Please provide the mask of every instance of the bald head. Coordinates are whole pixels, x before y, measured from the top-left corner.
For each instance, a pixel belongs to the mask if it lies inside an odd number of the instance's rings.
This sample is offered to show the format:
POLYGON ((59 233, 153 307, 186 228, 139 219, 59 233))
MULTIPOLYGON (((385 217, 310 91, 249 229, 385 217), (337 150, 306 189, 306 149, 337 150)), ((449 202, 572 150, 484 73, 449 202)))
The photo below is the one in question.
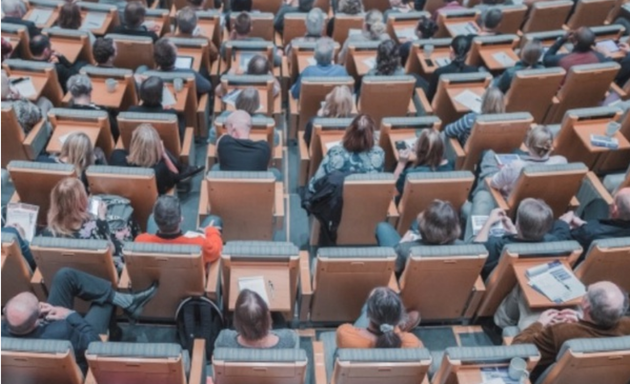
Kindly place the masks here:
POLYGON ((584 311, 593 323, 605 327, 611 327, 615 326, 628 310, 628 299, 627 294, 622 291, 616 284, 606 281, 591 284, 587 289, 586 300, 584 311))
POLYGON ((239 139, 248 139, 251 130, 252 124, 252 120, 250 115, 246 111, 238 110, 231 113, 226 120, 225 125, 228 134, 233 137, 239 139))
POLYGON ((612 217, 615 219, 630 221, 630 187, 627 187, 620 190, 615 194, 614 205, 612 212, 612 217))
POLYGON ((9 329, 13 334, 22 335, 30 332, 35 328, 39 317, 39 302, 36 296, 29 292, 24 292, 17 295, 9 301, 5 307, 4 313, 9 329))

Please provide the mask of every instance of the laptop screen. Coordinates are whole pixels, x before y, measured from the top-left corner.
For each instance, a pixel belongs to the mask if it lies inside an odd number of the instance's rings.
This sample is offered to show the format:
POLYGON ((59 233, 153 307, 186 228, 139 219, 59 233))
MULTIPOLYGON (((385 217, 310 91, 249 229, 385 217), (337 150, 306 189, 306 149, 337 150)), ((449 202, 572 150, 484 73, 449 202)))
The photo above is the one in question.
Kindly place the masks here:
POLYGON ((178 56, 175 63, 175 67, 179 69, 191 69, 193 62, 193 57, 187 56, 178 56))

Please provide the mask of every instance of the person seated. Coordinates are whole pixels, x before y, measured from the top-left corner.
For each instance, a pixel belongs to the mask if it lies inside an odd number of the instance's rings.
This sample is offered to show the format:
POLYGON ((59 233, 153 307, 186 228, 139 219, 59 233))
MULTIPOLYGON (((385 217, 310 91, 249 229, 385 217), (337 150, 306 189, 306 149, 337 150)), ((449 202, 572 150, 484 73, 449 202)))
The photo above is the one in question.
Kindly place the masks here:
POLYGON ((195 10, 191 7, 185 7, 177 12, 177 31, 171 36, 181 38, 204 38, 208 40, 208 53, 209 61, 212 62, 218 58, 219 53, 217 48, 212 41, 212 36, 206 36, 203 31, 198 26, 198 17, 195 10))
POLYGON ((479 115, 496 114, 500 114, 505 113, 506 101, 503 93, 498 88, 490 87, 483 94, 481 102, 481 109, 480 113, 470 112, 466 114, 456 121, 449 124, 444 128, 444 133, 446 137, 453 138, 457 138, 460 144, 464 146, 475 124, 476 119, 479 115))
POLYGON ((581 313, 568 309, 560 311, 553 308, 542 313, 537 321, 522 331, 514 339, 512 344, 534 344, 539 351, 541 356, 536 368, 530 377, 532 380, 536 380, 544 370, 554 363, 565 342, 574 339, 614 337, 630 335, 630 318, 624 315, 629 311, 628 295, 612 282, 603 281, 588 285, 587 293, 582 299, 580 306, 581 313))
POLYGON ((520 59, 513 67, 506 69, 500 77, 496 78, 494 85, 506 94, 510 88, 513 79, 518 71, 529 69, 538 69, 545 68, 539 62, 540 59, 543 53, 543 46, 541 41, 537 39, 527 42, 519 54, 520 59))
POLYGON ((344 65, 346 64, 347 56, 350 43, 354 42, 373 41, 381 41, 391 39, 387 32, 386 25, 383 20, 383 15, 379 10, 373 9, 366 13, 361 33, 349 35, 344 44, 338 56, 338 60, 339 64, 344 65))
MULTIPOLYGON (((251 86, 242 89, 236 99, 234 104, 235 110, 241 110, 246 112, 253 118, 258 117, 267 118, 265 114, 260 113, 261 109, 260 95, 257 89, 251 86)), ((216 144, 216 127, 213 125, 210 129, 208 143, 216 144)), ((277 128, 274 132, 274 146, 279 144, 279 134, 277 128)), ((233 111, 225 110, 218 116, 220 117, 227 118, 233 111)))
POLYGON ((491 7, 483 10, 479 17, 477 21, 480 29, 478 36, 492 36, 501 34, 497 30, 501 23, 503 16, 501 9, 496 7, 491 7))
POLYGON ((112 38, 106 38, 98 37, 92 47, 92 54, 97 66, 103 68, 114 68, 114 62, 116 58, 117 54, 117 49, 116 44, 112 38))
MULTIPOLYGON (((265 41, 260 37, 249 36, 253 29, 253 23, 250 15, 246 12, 242 12, 236 17, 233 29, 230 32, 228 41, 265 41)), ((282 63, 282 57, 274 45, 273 52, 274 66, 279 67, 282 63)), ((220 51, 221 58, 226 61, 231 58, 226 57, 226 42, 224 41, 221 46, 220 51)))
POLYGON ((432 20, 437 21, 438 17, 438 15, 444 11, 453 10, 464 9, 466 8, 462 5, 460 1, 456 0, 442 0, 444 1, 444 5, 436 10, 432 13, 432 20))
POLYGON ((398 193, 397 201, 402 195, 407 175, 414 173, 420 172, 424 173, 429 172, 444 172, 454 170, 454 164, 450 163, 444 156, 445 150, 444 142, 438 131, 434 129, 423 129, 420 134, 413 148, 399 151, 398 162, 393 176, 397 179, 396 186, 398 193), (415 159, 412 164, 410 160, 412 153, 415 153, 415 159))
POLYGON ((309 183, 309 189, 312 193, 316 191, 315 185, 319 180, 336 171, 347 173, 374 173, 383 172, 385 155, 383 149, 375 144, 374 133, 376 130, 376 123, 369 115, 363 114, 356 116, 346 130, 340 144, 336 145, 329 149, 316 172, 309 183))
POLYGON ((150 76, 143 81, 139 89, 139 94, 141 102, 141 105, 131 106, 128 109, 129 112, 156 113, 162 113, 176 115, 178 120, 178 129, 180 142, 183 142, 186 127, 185 124, 184 116, 179 114, 175 110, 170 107, 165 108, 162 103, 163 90, 165 86, 163 80, 156 76, 150 76))
POLYGON ((452 39, 450 46, 450 58, 451 62, 447 65, 437 68, 431 76, 428 88, 426 95, 429 100, 432 101, 437 91, 440 76, 444 74, 465 73, 471 73, 479 71, 478 67, 466 64, 467 57, 472 43, 470 38, 466 36, 460 35, 452 39))
POLYGON ((253 0, 230 0, 230 4, 229 11, 225 12, 225 25, 228 31, 232 31, 231 22, 231 16, 234 12, 234 14, 239 14, 243 12, 251 13, 254 12, 253 7, 253 0))
POLYGON ((505 245, 513 243, 534 243, 560 241, 569 239, 569 233, 568 228, 557 220, 554 221, 553 211, 542 199, 526 198, 521 201, 518 207, 516 215, 516 224, 509 218, 504 210, 496 208, 491 211, 487 220, 475 238, 474 243, 483 243, 489 254, 481 273, 483 280, 487 278, 498 264, 502 252, 505 245), (500 222, 504 230, 504 234, 500 236, 490 236, 491 227, 500 222))
POLYGON ((116 112, 112 110, 107 110, 94 104, 92 101, 92 82, 88 76, 82 74, 72 75, 68 81, 66 87, 71 96, 71 101, 69 106, 71 109, 86 110, 103 110, 107 111, 108 115, 111 133, 114 139, 117 140, 119 136, 119 131, 116 112))
POLYGON ((574 31, 567 32, 564 36, 557 39, 555 43, 547 50, 543 57, 543 63, 545 67, 562 67, 568 74, 571 67, 577 65, 601 63, 610 60, 601 53, 594 49, 596 36, 590 28, 586 27, 581 27, 574 31), (558 53, 561 47, 565 45, 569 41, 574 47, 570 53, 558 53))
POLYGON ((313 122, 317 117, 326 118, 346 118, 352 116, 355 101, 353 95, 348 86, 343 85, 341 86, 336 86, 331 92, 326 95, 325 100, 322 106, 317 112, 317 116, 310 119, 305 128, 304 137, 307 147, 310 147, 313 129, 313 122))
MULTIPOLYGON (((351 15, 360 15, 364 13, 364 8, 362 0, 338 0, 337 5, 336 14, 351 15)), ((333 15, 329 20, 327 24, 326 32, 326 36, 333 37, 334 32, 334 28, 335 18, 333 15)))
POLYGON ((359 319, 353 324, 344 324, 338 327, 336 333, 336 345, 338 349, 343 348, 419 348, 423 347, 422 342, 410 331, 420 323, 420 315, 416 310, 405 314, 405 308, 398 294, 385 286, 373 289, 361 311, 359 319))
POLYGON ((288 329, 272 330, 272 318, 271 313, 267 304, 257 293, 248 289, 242 289, 239 294, 235 304, 233 322, 235 330, 231 330, 225 329, 220 332, 215 342, 215 348, 242 348, 265 349, 290 349, 299 348, 299 337, 295 331, 288 329))
POLYGON ((150 29, 145 26, 146 7, 142 1, 129 1, 125 7, 124 12, 124 23, 113 28, 112 33, 133 36, 150 37, 154 43, 159 39, 158 33, 161 27, 157 24, 153 25, 150 29))
POLYGON ((27 3, 20 0, 3 0, 1 4, 2 14, 2 22, 6 23, 22 25, 26 27, 30 38, 34 37, 41 34, 40 30, 33 21, 23 19, 27 12, 27 3))
POLYGON ((193 74, 195 82, 197 94, 202 95, 210 92, 212 88, 212 85, 209 80, 205 78, 198 72, 193 69, 180 68, 176 68, 175 64, 178 54, 178 48, 167 38, 161 38, 154 46, 154 59, 159 71, 170 73, 184 73, 193 74))
POLYGON ((58 270, 48 286, 49 290, 46 302, 40 302, 32 292, 22 292, 10 299, 4 307, 1 329, 1 337, 47 340, 66 340, 70 342, 78 365, 85 375, 88 367, 85 355, 89 343, 101 340, 99 334, 107 334, 111 317, 114 312, 114 306, 121 308, 128 318, 135 322, 148 302, 156 295, 158 287, 157 282, 137 293, 125 293, 116 291, 111 282, 75 269, 64 267, 58 270), (91 303, 89 309, 85 317, 73 310, 76 297, 91 303))
POLYGON ((294 38, 285 48, 285 53, 288 58, 291 53, 292 47, 295 43, 310 42, 314 42, 323 36, 324 28, 325 16, 322 10, 318 8, 312 8, 308 13, 305 20, 306 34, 303 36, 294 38))
POLYGON ((317 40, 314 55, 316 65, 311 65, 303 69, 301 73, 296 80, 295 84, 291 88, 291 96, 295 99, 299 99, 301 84, 301 79, 309 77, 327 77, 348 76, 345 66, 334 64, 334 49, 335 43, 331 38, 325 37, 317 40))
MULTIPOLYGON (((266 75, 273 75, 272 68, 269 62, 268 58, 260 54, 255 54, 250 60, 247 67, 246 75, 261 76, 266 75)), ((219 84, 215 89, 215 97, 222 97, 228 90, 224 88, 223 84, 219 84)), ((279 81, 274 76, 273 96, 277 98, 280 92, 281 88, 279 81)), ((230 70, 230 73, 239 73, 241 69, 232 67, 230 70)))
POLYGON ((267 141, 265 140, 254 141, 250 139, 252 124, 251 117, 246 111, 238 110, 231 113, 224 122, 226 133, 217 139, 217 153, 218 169, 224 171, 267 171, 271 158, 271 150, 267 141))
POLYGON ((293 13, 307 13, 313 8, 314 0, 287 0, 280 8, 276 14, 274 20, 274 29, 282 35, 284 28, 284 18, 286 14, 293 13))
MULTIPOLYGON (((385 40, 378 45, 375 66, 367 72, 366 76, 401 76, 406 74, 404 69, 401 65, 401 61, 399 47, 397 43, 391 39, 389 40, 385 40)), ((357 85, 356 92, 359 96, 363 77, 357 85)))
POLYGON ((379 223, 376 228, 376 237, 378 245, 382 247, 393 247, 397 255, 395 272, 400 275, 404 269, 412 247, 427 245, 442 245, 465 244, 459 239, 461 232, 458 214, 450 202, 435 199, 422 213, 421 211, 416 220, 402 238, 396 229, 390 224, 386 222, 379 223))
POLYGON ((59 15, 57 21, 56 27, 63 29, 78 30, 87 31, 90 43, 91 44, 95 43, 95 37, 91 30, 86 27, 82 25, 82 19, 81 10, 78 4, 70 2, 67 2, 63 4, 59 10, 59 15))
POLYGON ((70 77, 79 73, 79 69, 88 63, 81 61, 77 61, 74 65, 68 61, 66 57, 52 49, 48 36, 42 35, 38 35, 31 39, 29 45, 33 61, 45 62, 49 62, 54 64, 58 80, 64 93, 67 92, 66 85, 70 77))
MULTIPOLYGON (((415 32, 417 39, 430 39, 434 36, 438 29, 436 22, 425 16, 421 16, 418 20, 416 27, 415 32)), ((410 53, 413 42, 413 40, 409 40, 400 45, 401 66, 405 67, 407 61, 410 53)))
POLYGON ((52 103, 47 99, 41 101, 42 105, 46 107, 46 111, 44 111, 37 105, 30 101, 26 98, 21 96, 18 90, 11 87, 10 80, 5 72, 2 70, 1 79, 1 99, 3 104, 7 103, 11 105, 13 109, 18 122, 25 135, 28 135, 33 128, 41 121, 47 111, 53 108, 52 103))
POLYGON ((147 233, 140 234, 136 237, 135 242, 142 243, 198 245, 202 248, 204 264, 207 270, 210 264, 220 259, 223 243, 220 233, 222 225, 221 219, 216 216, 208 216, 201 224, 200 229, 203 229, 203 235, 199 234, 194 236, 190 236, 182 231, 181 225, 184 220, 182 215, 180 201, 176 196, 166 195, 159 196, 154 206, 152 214, 147 225, 147 233))

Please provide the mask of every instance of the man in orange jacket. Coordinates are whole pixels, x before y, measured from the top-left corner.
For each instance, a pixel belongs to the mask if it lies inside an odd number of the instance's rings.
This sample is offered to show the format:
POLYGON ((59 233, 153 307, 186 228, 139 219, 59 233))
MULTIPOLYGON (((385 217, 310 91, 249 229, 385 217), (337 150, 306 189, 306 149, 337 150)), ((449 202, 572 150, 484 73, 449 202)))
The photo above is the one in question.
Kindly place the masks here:
POLYGON ((136 242, 147 243, 172 244, 197 245, 201 246, 205 265, 207 269, 209 264, 219 259, 221 255, 223 244, 220 231, 222 226, 221 219, 216 216, 210 216, 202 223, 203 233, 188 232, 183 233, 180 227, 183 220, 180 203, 178 197, 167 195, 161 195, 154 205, 152 218, 150 216, 147 232, 140 235, 135 239, 136 242), (157 224, 157 232, 153 235, 154 229, 157 224))

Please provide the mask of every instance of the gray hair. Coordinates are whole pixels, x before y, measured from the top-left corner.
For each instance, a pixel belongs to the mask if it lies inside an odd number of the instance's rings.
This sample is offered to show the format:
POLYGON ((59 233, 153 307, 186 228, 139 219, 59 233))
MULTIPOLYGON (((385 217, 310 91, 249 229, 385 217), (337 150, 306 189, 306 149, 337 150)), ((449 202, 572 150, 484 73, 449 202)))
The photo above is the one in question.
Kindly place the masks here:
POLYGON ((619 289, 619 287, 611 283, 605 285, 598 283, 588 289, 586 297, 590 305, 589 313, 592 320, 598 325, 608 328, 615 326, 628 310, 628 295, 619 289), (623 296, 623 300, 620 301, 615 298, 620 292, 623 296), (617 292, 613 291, 615 287, 617 292))
POLYGON ((321 36, 323 31, 324 23, 324 15, 322 11, 318 8, 313 8, 307 15, 305 20, 305 24, 308 35, 313 36, 321 36))
POLYGON ((71 76, 67 82, 67 90, 71 94, 73 98, 84 96, 89 96, 92 91, 92 84, 90 78, 85 75, 79 74, 71 76))
POLYGON ((187 34, 192 34, 197 26, 198 20, 196 13, 191 7, 186 7, 182 9, 177 13, 177 22, 180 32, 187 34))
POLYGON ((335 45, 333 39, 328 37, 324 37, 317 40, 314 55, 315 59, 319 65, 328 65, 332 63, 334 52, 334 47, 335 45))
POLYGON ((23 1, 19 0, 3 0, 1 6, 2 11, 5 15, 12 16, 17 16, 21 17, 25 15, 27 11, 26 5, 23 1))
POLYGON ((181 218, 181 208, 179 200, 177 197, 168 195, 162 195, 157 200, 153 209, 154 219, 158 227, 160 232, 168 234, 177 232, 180 228, 181 218))

